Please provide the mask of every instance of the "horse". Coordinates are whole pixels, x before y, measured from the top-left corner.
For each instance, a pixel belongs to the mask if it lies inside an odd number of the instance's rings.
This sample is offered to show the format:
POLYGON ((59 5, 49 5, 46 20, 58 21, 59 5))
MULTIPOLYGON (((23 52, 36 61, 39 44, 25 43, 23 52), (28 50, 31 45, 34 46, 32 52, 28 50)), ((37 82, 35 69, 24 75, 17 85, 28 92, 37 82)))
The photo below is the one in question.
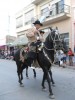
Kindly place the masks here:
MULTIPOLYGON (((61 41, 59 37, 59 34, 56 33, 56 30, 55 30, 51 28, 50 27, 50 32, 46 38, 45 41, 43 48, 42 47, 41 52, 38 48, 37 51, 39 51, 35 53, 37 54, 36 58, 39 64, 43 71, 43 77, 42 84, 42 88, 45 89, 45 84, 44 86, 45 80, 47 80, 49 88, 49 94, 50 98, 54 98, 54 95, 51 88, 51 84, 50 81, 51 81, 48 73, 49 71, 50 69, 51 71, 51 65, 53 64, 54 60, 54 55, 56 51, 61 49, 62 47, 63 46, 61 41)), ((27 66, 31 66, 32 62, 33 59, 27 58, 23 63, 19 61, 19 57, 20 59, 19 55, 16 55, 20 53, 20 51, 18 51, 15 55, 14 57, 16 62, 17 67, 17 71, 19 79, 20 86, 21 84, 22 86, 23 74, 22 76, 23 69, 29 67, 27 66)))

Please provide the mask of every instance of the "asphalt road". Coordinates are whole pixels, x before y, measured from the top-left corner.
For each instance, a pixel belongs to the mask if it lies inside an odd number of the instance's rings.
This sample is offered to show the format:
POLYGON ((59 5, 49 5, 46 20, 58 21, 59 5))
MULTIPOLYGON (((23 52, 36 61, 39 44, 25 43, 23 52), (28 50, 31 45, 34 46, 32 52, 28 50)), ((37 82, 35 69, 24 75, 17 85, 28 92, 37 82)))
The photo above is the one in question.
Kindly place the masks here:
MULTIPOLYGON (((41 86, 42 78, 42 74, 43 74, 41 69, 36 69, 37 74, 37 78, 35 80, 33 77, 33 72, 31 68, 29 70, 29 79, 26 79, 25 74, 25 69, 23 73, 24 77, 23 84, 24 82, 24 87, 20 87, 18 83, 18 79, 16 71, 16 65, 14 61, 6 60, 0 60, 0 100, 50 100, 49 96, 48 98, 49 93, 48 91, 48 87, 47 83, 45 83, 47 88, 47 91, 43 92, 41 86)), ((74 69, 62 68, 57 67, 53 67, 52 69, 53 73, 53 77, 55 81, 56 85, 55 87, 52 87, 53 92, 55 96, 55 100, 75 100, 75 71, 74 69)))

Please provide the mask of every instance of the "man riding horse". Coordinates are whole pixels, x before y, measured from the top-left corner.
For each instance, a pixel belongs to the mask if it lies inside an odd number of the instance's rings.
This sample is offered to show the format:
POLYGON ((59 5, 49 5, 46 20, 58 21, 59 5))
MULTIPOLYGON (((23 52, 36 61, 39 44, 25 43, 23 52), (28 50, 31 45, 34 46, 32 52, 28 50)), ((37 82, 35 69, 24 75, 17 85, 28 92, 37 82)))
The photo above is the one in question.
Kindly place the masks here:
POLYGON ((53 98, 54 98, 53 95, 54 97, 51 87, 51 83, 50 83, 51 81, 48 73, 51 68, 51 66, 54 61, 54 54, 56 50, 60 50, 62 47, 62 41, 60 40, 59 33, 58 35, 55 29, 54 31, 51 27, 50 30, 50 31, 48 35, 45 40, 43 48, 41 51, 38 49, 37 49, 42 41, 43 39, 41 35, 40 36, 39 28, 43 25, 39 22, 41 21, 36 20, 38 21, 35 21, 35 23, 33 23, 35 27, 30 30, 28 31, 30 31, 27 35, 29 42, 29 51, 27 56, 28 56, 26 60, 23 60, 23 62, 19 60, 20 58, 20 51, 15 54, 15 60, 17 65, 17 69, 19 80, 20 86, 22 83, 23 77, 22 73, 24 68, 29 67, 27 66, 31 66, 31 65, 36 58, 38 62, 43 71, 43 77, 42 84, 42 88, 45 89, 45 81, 46 79, 49 87, 49 89, 50 97, 53 98))
MULTIPOLYGON (((43 38, 42 34, 44 34, 44 32, 43 31, 39 31, 39 28, 44 25, 42 23, 41 24, 39 20, 37 20, 37 22, 36 20, 34 24, 33 22, 34 26, 34 27, 30 29, 30 32, 28 29, 28 33, 26 35, 28 39, 29 43, 29 48, 28 57, 30 61, 29 60, 30 63, 30 67, 32 62, 32 61, 36 59, 36 50, 38 45, 42 42, 43 42, 44 39, 43 38)), ((23 62, 24 61, 24 57, 22 55, 22 51, 24 50, 21 50, 20 55, 20 60, 21 58, 23 62)))

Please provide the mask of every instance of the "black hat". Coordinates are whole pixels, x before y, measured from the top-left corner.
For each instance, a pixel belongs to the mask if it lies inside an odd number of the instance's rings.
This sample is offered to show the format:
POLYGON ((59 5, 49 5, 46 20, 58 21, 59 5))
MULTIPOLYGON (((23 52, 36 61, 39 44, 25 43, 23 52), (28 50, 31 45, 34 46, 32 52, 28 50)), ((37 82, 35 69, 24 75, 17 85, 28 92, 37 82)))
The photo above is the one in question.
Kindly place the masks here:
POLYGON ((39 24, 41 26, 43 26, 42 22, 41 24, 39 20, 37 20, 33 23, 34 25, 39 24))

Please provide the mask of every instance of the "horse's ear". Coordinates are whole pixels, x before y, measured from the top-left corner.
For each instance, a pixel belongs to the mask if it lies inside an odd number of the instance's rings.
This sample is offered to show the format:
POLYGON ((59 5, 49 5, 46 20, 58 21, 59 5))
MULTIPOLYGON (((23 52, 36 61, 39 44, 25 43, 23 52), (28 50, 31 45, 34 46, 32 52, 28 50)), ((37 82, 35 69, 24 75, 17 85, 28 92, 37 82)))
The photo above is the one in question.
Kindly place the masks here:
POLYGON ((48 28, 52 31, 53 30, 52 27, 50 27, 48 28))

